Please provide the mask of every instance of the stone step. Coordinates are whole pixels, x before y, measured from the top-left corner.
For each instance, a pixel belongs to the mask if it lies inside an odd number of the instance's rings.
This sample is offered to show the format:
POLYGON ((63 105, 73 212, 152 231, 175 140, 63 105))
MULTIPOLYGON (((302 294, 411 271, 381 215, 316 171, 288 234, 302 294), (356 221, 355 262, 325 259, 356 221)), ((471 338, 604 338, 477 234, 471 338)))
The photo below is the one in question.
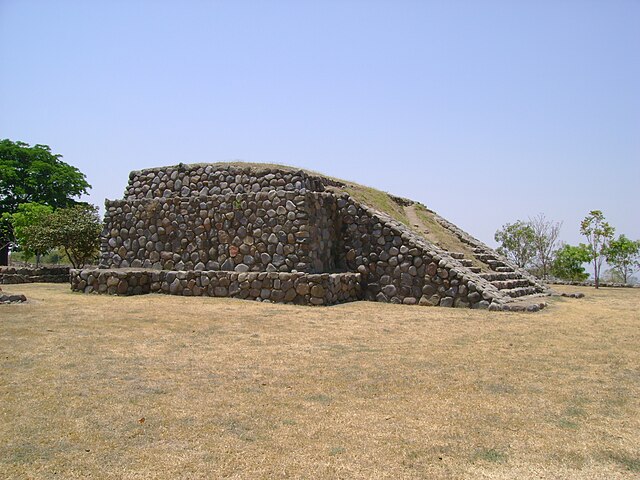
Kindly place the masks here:
POLYGON ((500 290, 514 289, 514 288, 531 286, 529 280, 522 278, 523 279, 496 280, 491 282, 494 286, 500 290))
POLYGON ((493 281, 510 280, 523 278, 521 274, 517 272, 493 272, 489 273, 484 273, 479 276, 485 279, 492 282, 493 281))
POLYGON ((520 287, 508 289, 501 290, 501 292, 506 294, 512 298, 517 298, 538 293, 539 293, 537 288, 532 286, 527 287, 520 287))
POLYGON ((470 271, 473 273, 479 274, 481 272, 481 268, 479 267, 470 267, 470 271))
POLYGON ((514 270, 507 266, 504 262, 497 260, 490 260, 486 262, 492 270, 497 271, 508 271, 510 272, 514 270), (508 268, 508 270, 503 270, 504 268, 508 268))
POLYGON ((465 255, 464 253, 458 252, 449 252, 449 254, 452 258, 457 259, 463 259, 465 255))
POLYGON ((459 260, 462 265, 466 267, 470 267, 474 265, 473 264, 472 260, 466 259, 461 259, 459 260))
POLYGON ((490 261, 497 261, 497 259, 494 254, 486 253, 475 253, 475 257, 479 260, 483 262, 487 263, 490 261))
POLYGON ((514 272, 514 270, 510 267, 506 266, 505 267, 503 263, 503 266, 499 266, 494 269, 496 270, 494 271, 503 273, 508 272, 514 272))

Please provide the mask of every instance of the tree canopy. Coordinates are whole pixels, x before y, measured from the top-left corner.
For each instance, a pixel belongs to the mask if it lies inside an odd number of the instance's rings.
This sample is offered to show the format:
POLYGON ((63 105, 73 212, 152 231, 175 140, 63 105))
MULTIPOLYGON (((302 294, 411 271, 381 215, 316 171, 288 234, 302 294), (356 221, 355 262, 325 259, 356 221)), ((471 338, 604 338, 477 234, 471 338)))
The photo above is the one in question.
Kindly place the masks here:
POLYGON ((494 239, 501 244, 497 251, 511 260, 519 267, 524 268, 528 267, 535 255, 534 240, 534 231, 530 225, 519 220, 512 224, 508 223, 495 233, 494 239))
POLYGON ((589 276, 585 271, 583 264, 590 261, 590 256, 589 249, 583 244, 575 246, 565 244, 556 252, 555 259, 552 268, 552 274, 558 278, 571 281, 585 281, 589 276))
POLYGON ((47 243, 42 243, 40 238, 30 234, 30 228, 34 225, 43 222, 49 214, 53 213, 53 208, 47 205, 43 205, 38 203, 26 203, 18 205, 17 211, 11 214, 7 213, 2 215, 2 220, 9 222, 12 227, 14 237, 23 252, 29 257, 35 254, 37 263, 39 263, 39 257, 50 249, 47 243))
POLYGON ((633 272, 640 267, 640 241, 632 241, 623 234, 616 239, 610 241, 606 254, 607 263, 612 266, 612 269, 617 273, 624 283, 628 283, 633 272))
MULTIPOLYGON (((67 207, 75 203, 74 199, 87 192, 91 187, 87 181, 85 175, 76 168, 61 161, 61 155, 52 153, 49 146, 39 144, 32 146, 23 142, 4 139, 0 141, 0 216, 17 212, 19 205, 27 203, 37 203, 56 208, 67 207)), ((7 265, 8 244, 13 238, 13 230, 5 216, 4 228, 0 228, 0 265, 7 265)))
POLYGON ((75 268, 82 268, 97 256, 100 244, 99 236, 102 228, 96 207, 86 204, 78 204, 70 207, 58 209, 40 217, 23 229, 23 234, 28 244, 37 246, 45 251, 55 248, 62 248, 75 268))
POLYGON ((602 211, 598 210, 593 210, 582 220, 580 231, 587 239, 587 247, 589 251, 590 261, 593 263, 594 269, 595 289, 599 287, 599 283, 601 268, 609 247, 609 244, 613 237, 615 229, 606 221, 602 211))

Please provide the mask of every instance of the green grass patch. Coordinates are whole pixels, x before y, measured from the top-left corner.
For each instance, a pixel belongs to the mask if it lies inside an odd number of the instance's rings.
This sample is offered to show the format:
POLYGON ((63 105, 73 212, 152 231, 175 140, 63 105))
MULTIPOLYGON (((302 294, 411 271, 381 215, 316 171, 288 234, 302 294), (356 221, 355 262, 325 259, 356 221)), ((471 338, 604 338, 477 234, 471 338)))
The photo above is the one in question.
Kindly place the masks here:
POLYGON ((394 219, 401 222, 410 228, 409 221, 404 211, 404 208, 393 200, 388 193, 365 186, 350 184, 342 189, 358 201, 388 215, 394 219))
POLYGON ((495 463, 502 463, 506 461, 507 457, 506 453, 505 453, 493 448, 485 449, 487 448, 483 448, 478 450, 474 456, 474 460, 478 460, 495 463))
POLYGON ((640 472, 640 458, 636 457, 632 457, 625 454, 614 454, 610 453, 608 456, 609 458, 622 466, 627 470, 633 472, 640 472))
POLYGON ((332 402, 333 398, 329 396, 324 394, 318 394, 307 397, 308 401, 321 404, 324 405, 328 405, 332 402))
POLYGON ((575 421, 564 418, 561 418, 557 423, 558 426, 565 429, 569 429, 574 430, 579 428, 579 424, 575 421))
POLYGON ((346 452, 346 450, 345 448, 340 446, 335 446, 337 447, 332 447, 329 451, 329 456, 333 456, 340 455, 346 452))

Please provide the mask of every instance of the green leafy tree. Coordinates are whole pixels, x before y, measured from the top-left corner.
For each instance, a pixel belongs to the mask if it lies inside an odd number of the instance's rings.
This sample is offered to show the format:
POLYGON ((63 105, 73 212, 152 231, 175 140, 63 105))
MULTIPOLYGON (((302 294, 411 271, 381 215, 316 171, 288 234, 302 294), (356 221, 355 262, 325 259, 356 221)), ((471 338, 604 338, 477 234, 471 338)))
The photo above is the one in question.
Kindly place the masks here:
POLYGON ((582 220, 580 231, 587 239, 587 246, 589 251, 590 259, 594 267, 595 288, 599 288, 599 281, 602 264, 606 257, 610 242, 613 238, 615 229, 609 225, 601 211, 597 210, 593 210, 582 220))
POLYGON ((36 260, 36 265, 39 265, 40 256, 46 253, 50 248, 47 243, 43 243, 41 238, 32 234, 30 227, 44 221, 48 215, 54 211, 51 206, 35 203, 26 203, 18 205, 16 213, 10 214, 6 213, 2 216, 4 221, 8 221, 12 228, 14 237, 21 250, 27 259, 35 254, 36 260))
POLYGON ((52 248, 61 247, 70 260, 74 268, 82 268, 88 263, 95 259, 99 251, 100 241, 99 237, 102 229, 102 224, 99 217, 97 208, 87 204, 79 204, 71 207, 56 210, 46 218, 46 224, 40 224, 40 238, 52 248))
POLYGON ((619 276, 626 285, 634 271, 640 268, 640 241, 634 241, 629 239, 623 234, 616 239, 610 241, 606 254, 606 261, 619 276))
POLYGON ((551 273, 556 277, 560 279, 572 281, 585 281, 590 275, 585 272, 584 263, 589 262, 591 258, 589 250, 587 246, 583 244, 576 246, 565 244, 556 252, 554 262, 551 269, 551 273))
POLYGON ((74 198, 86 193, 91 186, 87 183, 85 175, 76 168, 61 161, 61 155, 52 153, 50 147, 38 144, 33 146, 23 142, 6 139, 0 141, 0 218, 5 218, 0 227, 0 265, 7 265, 9 244, 15 240, 12 226, 4 214, 16 213, 20 204, 35 202, 56 208, 67 207, 76 203, 74 198))
POLYGON ((525 222, 519 220, 512 224, 506 223, 500 230, 496 231, 494 239, 501 244, 497 249, 498 253, 502 254, 521 268, 525 268, 529 266, 535 254, 534 241, 535 237, 535 233, 531 226, 525 222))

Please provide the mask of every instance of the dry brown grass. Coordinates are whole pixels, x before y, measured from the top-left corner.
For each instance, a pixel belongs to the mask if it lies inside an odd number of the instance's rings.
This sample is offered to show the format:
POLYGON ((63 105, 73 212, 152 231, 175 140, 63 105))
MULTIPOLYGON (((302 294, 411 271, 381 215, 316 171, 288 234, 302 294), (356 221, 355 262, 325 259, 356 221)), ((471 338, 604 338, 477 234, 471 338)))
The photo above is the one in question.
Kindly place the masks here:
POLYGON ((551 306, 537 315, 403 306, 360 302, 325 309, 255 303, 241 300, 160 296, 116 297, 73 294, 63 285, 33 284, 6 289, 27 294, 30 304, 0 306, 0 478, 631 478, 640 476, 640 290, 563 288, 587 292, 586 299, 554 299, 551 306))
POLYGON ((407 215, 412 215, 412 222, 414 229, 428 240, 446 250, 450 252, 457 252, 465 254, 464 258, 471 260, 473 265, 480 268, 484 272, 490 272, 488 265, 478 260, 475 256, 472 247, 468 244, 464 243, 453 233, 439 223, 435 218, 433 212, 429 210, 422 205, 417 204, 410 207, 406 207, 407 215))

